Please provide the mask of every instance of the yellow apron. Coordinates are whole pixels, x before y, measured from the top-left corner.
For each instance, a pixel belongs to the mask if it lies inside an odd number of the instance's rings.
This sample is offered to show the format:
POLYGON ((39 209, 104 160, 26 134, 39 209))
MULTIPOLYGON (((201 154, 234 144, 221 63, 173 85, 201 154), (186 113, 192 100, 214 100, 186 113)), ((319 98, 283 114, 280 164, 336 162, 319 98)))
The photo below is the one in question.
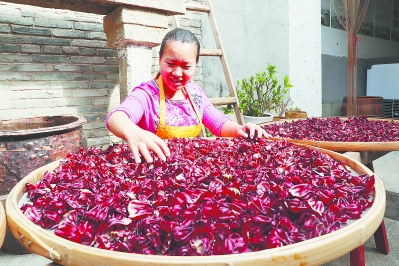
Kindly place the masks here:
POLYGON ((200 116, 199 112, 190 95, 184 88, 185 92, 188 96, 190 102, 192 106, 195 111, 199 121, 199 125, 181 126, 172 126, 166 125, 166 114, 165 97, 163 84, 162 77, 159 75, 158 82, 160 90, 160 120, 156 134, 159 137, 163 139, 180 138, 189 138, 198 136, 202 128, 201 116, 200 116))

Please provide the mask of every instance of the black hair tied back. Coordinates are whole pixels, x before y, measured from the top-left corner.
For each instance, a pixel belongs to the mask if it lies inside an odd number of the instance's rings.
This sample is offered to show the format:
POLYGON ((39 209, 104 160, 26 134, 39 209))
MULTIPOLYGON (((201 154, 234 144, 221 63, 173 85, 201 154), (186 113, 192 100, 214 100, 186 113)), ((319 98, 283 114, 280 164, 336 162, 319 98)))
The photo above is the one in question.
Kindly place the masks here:
POLYGON ((179 28, 175 28, 167 33, 164 37, 162 41, 159 53, 159 57, 162 57, 165 46, 168 41, 179 41, 183 43, 193 43, 195 44, 197 48, 197 52, 196 63, 198 63, 200 51, 200 44, 196 36, 190 31, 185 29, 179 28))

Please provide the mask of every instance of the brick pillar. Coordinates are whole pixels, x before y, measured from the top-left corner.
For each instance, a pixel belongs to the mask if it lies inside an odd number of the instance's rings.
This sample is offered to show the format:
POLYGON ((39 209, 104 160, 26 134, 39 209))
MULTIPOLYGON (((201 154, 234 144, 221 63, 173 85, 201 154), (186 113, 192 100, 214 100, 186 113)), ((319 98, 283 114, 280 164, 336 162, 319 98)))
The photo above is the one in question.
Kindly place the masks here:
POLYGON ((118 51, 120 90, 120 98, 121 102, 125 99, 131 89, 142 82, 151 79, 152 55, 152 48, 159 45, 167 31, 168 25, 168 15, 185 14, 185 7, 184 0, 177 0, 159 1, 153 0, 148 2, 145 8, 133 6, 121 6, 106 16, 104 18, 104 30, 106 34, 109 47, 116 47, 118 51), (156 3, 152 7, 151 3, 156 3))
POLYGON ((119 76, 120 86, 120 101, 122 102, 126 97, 133 86, 138 84, 151 78, 152 54, 152 49, 144 46, 132 45, 127 44, 125 48, 118 49, 119 76))

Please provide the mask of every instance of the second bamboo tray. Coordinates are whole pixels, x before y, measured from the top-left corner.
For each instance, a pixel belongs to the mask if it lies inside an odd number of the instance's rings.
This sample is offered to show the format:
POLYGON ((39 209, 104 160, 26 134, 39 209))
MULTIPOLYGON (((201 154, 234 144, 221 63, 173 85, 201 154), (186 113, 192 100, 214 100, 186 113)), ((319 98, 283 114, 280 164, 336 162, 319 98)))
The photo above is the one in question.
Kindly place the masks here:
MULTIPOLYGON (((206 256, 171 256, 134 254, 105 250, 78 244, 59 237, 48 231, 34 224, 25 217, 18 206, 20 200, 25 191, 25 183, 34 183, 43 177, 44 171, 53 171, 59 164, 59 160, 39 168, 29 174, 18 183, 9 194, 6 203, 8 225, 13 235, 30 251, 48 258, 61 265, 90 265, 103 266, 107 265, 124 266, 132 266, 151 265, 155 266, 190 265, 224 266, 229 265, 241 266, 290 265, 319 265, 335 259, 362 245, 375 232, 382 221, 386 205, 385 190, 381 181, 375 176, 374 197, 374 204, 362 216, 361 218, 334 232, 301 242, 277 248, 254 252, 230 255, 206 256)), ((338 160, 342 160, 353 170, 359 174, 374 175, 368 168, 348 157, 331 151, 310 147, 323 152, 338 160)))
MULTIPOLYGON (((289 139, 288 137, 287 141, 298 144, 302 144, 320 148, 334 151, 343 152, 353 151, 354 152, 370 152, 377 151, 375 152, 388 151, 392 151, 399 150, 399 141, 381 142, 341 142, 310 140, 305 140, 289 139)), ((285 120, 275 121, 268 123, 262 124, 262 126, 272 123, 276 123, 293 122, 299 119, 283 119, 285 120)), ((370 120, 374 120, 393 121, 391 119, 367 118, 370 120)), ((283 138, 272 137, 271 140, 282 140, 283 138)), ((393 120, 394 122, 399 123, 399 120, 393 120)), ((347 120, 347 118, 340 118, 343 120, 347 120)))

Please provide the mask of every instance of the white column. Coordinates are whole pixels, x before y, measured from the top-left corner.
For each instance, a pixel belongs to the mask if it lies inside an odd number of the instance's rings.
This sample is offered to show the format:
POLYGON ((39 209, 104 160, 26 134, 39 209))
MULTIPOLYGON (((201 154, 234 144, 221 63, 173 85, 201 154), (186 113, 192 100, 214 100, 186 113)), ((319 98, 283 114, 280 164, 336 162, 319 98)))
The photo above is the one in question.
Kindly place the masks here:
POLYGON ((290 93, 291 98, 294 103, 293 105, 298 107, 307 112, 309 117, 318 117, 322 115, 322 87, 321 54, 321 34, 320 15, 321 5, 320 0, 304 0, 302 1, 289 1, 289 67, 290 71, 289 75, 294 87, 290 93))

